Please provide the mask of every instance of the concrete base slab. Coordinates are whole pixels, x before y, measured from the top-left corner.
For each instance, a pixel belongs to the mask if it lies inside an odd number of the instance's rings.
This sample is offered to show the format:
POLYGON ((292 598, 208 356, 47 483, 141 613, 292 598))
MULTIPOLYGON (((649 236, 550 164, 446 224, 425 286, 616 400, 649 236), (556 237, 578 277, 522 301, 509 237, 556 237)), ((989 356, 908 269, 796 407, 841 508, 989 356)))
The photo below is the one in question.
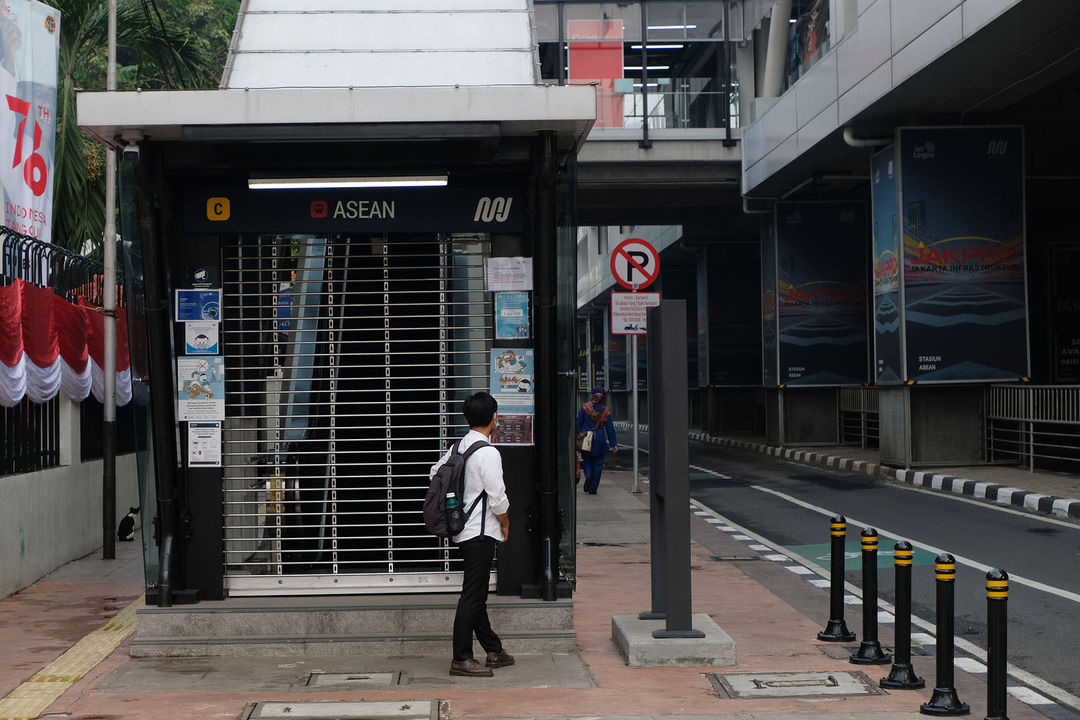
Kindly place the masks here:
POLYGON ((626 664, 631 667, 682 666, 731 666, 736 664, 735 641, 706 614, 693 614, 691 618, 692 629, 704 633, 704 638, 653 638, 652 631, 665 629, 665 620, 644 620, 632 615, 612 615, 612 635, 626 664))

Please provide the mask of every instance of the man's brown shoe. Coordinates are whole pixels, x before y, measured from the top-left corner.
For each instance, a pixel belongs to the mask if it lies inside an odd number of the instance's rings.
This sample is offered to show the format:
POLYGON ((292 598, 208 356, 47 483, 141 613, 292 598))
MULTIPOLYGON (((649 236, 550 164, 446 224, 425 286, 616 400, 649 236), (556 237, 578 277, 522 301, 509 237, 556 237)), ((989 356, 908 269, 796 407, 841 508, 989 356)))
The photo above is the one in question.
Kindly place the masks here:
POLYGON ((491 668, 496 668, 513 665, 515 661, 513 656, 503 650, 498 652, 487 652, 486 667, 491 668))
POLYGON ((461 661, 453 660, 450 666, 449 674, 453 676, 492 677, 493 673, 491 669, 486 668, 473 658, 461 661))

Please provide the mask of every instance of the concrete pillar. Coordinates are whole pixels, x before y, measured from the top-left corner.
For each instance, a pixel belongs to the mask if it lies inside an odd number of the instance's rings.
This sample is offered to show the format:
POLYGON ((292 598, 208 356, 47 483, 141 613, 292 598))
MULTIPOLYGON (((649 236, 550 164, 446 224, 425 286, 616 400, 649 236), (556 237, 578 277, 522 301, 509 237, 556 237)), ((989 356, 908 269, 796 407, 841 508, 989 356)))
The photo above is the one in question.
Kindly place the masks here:
POLYGON ((761 97, 779 97, 782 89, 787 56, 789 29, 789 20, 791 12, 792 0, 777 0, 773 6, 770 23, 764 78, 762 88, 761 97))

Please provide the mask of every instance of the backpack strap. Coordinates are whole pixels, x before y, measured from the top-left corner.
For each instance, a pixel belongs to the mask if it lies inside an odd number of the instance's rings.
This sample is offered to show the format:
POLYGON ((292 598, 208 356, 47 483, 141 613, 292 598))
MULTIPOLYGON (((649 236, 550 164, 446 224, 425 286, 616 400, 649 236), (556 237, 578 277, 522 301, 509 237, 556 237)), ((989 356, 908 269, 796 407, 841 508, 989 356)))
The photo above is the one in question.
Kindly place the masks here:
MULTIPOLYGON (((486 490, 482 490, 465 511, 465 518, 470 517, 477 504, 482 502, 483 506, 483 512, 481 516, 481 525, 480 532, 481 536, 485 534, 486 517, 487 497, 486 490)), ((464 456, 463 463, 467 463, 468 458, 476 451, 484 447, 489 447, 491 443, 481 440, 474 442, 471 446, 462 453, 464 456)), ((464 498, 464 492, 465 474, 463 470, 462 477, 462 487, 460 490, 461 497, 464 498)), ((455 448, 460 447, 461 439, 456 442, 455 448)))

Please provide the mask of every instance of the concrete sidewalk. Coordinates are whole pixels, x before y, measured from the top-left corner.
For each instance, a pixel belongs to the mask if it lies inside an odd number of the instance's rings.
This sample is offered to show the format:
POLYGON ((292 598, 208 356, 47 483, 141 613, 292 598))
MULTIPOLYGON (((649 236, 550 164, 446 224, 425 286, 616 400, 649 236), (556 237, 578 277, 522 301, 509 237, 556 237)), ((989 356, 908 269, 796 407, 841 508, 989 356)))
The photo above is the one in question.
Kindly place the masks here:
MULTIPOLYGON (((876 684, 891 666, 854 666, 848 661, 852 647, 819 642, 815 637, 828 618, 828 591, 807 581, 813 571, 759 552, 703 509, 691 514, 693 612, 707 614, 736 641, 735 666, 628 668, 612 639, 612 615, 634 615, 651 607, 648 493, 631 494, 629 472, 606 472, 597 495, 577 494, 578 538, 574 619, 578 650, 568 654, 518 655, 516 665, 497 670, 494 678, 449 678, 449 647, 442 657, 132 658, 120 637, 144 587, 137 543, 121 543, 119 560, 103 561, 96 555, 70 563, 27 589, 0 602, 0 696, 0 719, 23 717, 12 710, 21 698, 46 691, 50 683, 63 690, 39 717, 83 719, 320 717, 333 718, 432 717, 433 711, 445 718, 530 718, 687 719, 724 717, 766 720, 834 718, 914 719, 931 690, 882 692, 876 684), (767 680, 772 673, 808 673, 855 679, 852 693, 830 696, 812 682, 786 698, 731 693, 747 676, 767 680), (119 645, 78 671, 56 672, 54 664, 105 646, 110 631, 119 645), (373 680, 365 686, 308 685, 310 675, 322 672, 373 680), (801 610, 785 600, 798 597, 801 610)), ((986 714, 986 686, 979 677, 957 669, 955 687, 979 718, 986 714)), ((1008 713, 1015 720, 1043 718, 1038 710, 1010 699, 1008 713)), ((913 663, 932 689, 935 669, 933 655, 919 655, 913 663)), ((853 630, 861 627, 858 605, 846 620, 853 630)), ((891 645, 891 625, 881 625, 881 644, 891 645)), ((791 678, 778 678, 772 685, 791 685, 791 678)))

